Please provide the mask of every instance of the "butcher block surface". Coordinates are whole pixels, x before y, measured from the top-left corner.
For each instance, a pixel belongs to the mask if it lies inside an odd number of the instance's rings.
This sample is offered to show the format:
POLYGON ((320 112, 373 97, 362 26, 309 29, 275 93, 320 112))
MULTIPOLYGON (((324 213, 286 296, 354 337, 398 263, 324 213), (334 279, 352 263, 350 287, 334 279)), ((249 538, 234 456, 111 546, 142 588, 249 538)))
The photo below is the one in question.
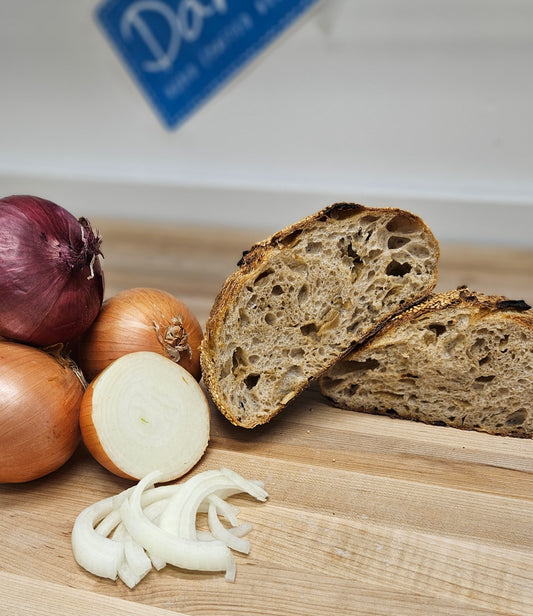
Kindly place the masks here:
MULTIPOLYGON (((501 437, 339 410, 328 405, 316 388, 310 388, 267 425, 250 430, 233 426, 212 408, 212 433, 207 453, 192 473, 225 466, 264 483, 270 497, 264 504, 242 495, 230 498, 240 509, 240 520, 253 522, 250 555, 236 555, 237 571, 235 583, 225 582, 223 574, 189 572, 172 567, 150 572, 136 588, 130 590, 121 582, 97 578, 83 571, 73 559, 70 538, 73 521, 83 508, 132 484, 112 475, 91 458, 82 444, 65 467, 42 479, 21 485, 0 485, 0 615, 33 615, 255 616, 504 615, 533 615, 533 440, 501 437)), ((165 227, 93 220, 102 232, 107 297, 127 287, 148 286, 166 289, 188 303, 203 324, 222 282, 234 270, 243 250, 264 236, 258 231, 165 227)), ((502 294, 533 303, 533 250, 494 247, 441 245, 439 291, 465 284, 481 292, 502 294)))

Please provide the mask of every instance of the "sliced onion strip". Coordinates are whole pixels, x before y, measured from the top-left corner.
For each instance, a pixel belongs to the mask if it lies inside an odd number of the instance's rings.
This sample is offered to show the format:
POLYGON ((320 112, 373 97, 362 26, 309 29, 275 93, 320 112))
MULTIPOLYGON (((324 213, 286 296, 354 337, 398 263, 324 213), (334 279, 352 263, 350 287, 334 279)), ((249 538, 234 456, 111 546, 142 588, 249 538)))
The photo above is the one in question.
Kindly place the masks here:
POLYGON ((221 514, 232 526, 238 526, 239 522, 237 516, 239 512, 238 508, 232 505, 226 501, 216 494, 212 494, 207 497, 207 508, 209 511, 210 506, 214 505, 217 512, 221 514))
MULTIPOLYGON (((161 475, 158 470, 150 473, 137 484, 130 497, 122 503, 120 510, 123 522, 133 539, 145 547, 152 554, 172 565, 182 568, 193 570, 212 571, 226 571, 231 565, 233 557, 229 549, 223 542, 217 541, 205 543, 198 542, 194 539, 185 539, 162 529, 149 520, 143 512, 141 504, 141 494, 148 485, 152 485, 161 475)), ((179 494, 184 490, 180 490, 177 494, 179 494)))
POLYGON ((78 516, 74 524, 71 541, 75 559, 83 568, 97 576, 116 580, 118 573, 118 569, 124 557, 124 548, 123 544, 104 537, 96 532, 95 525, 112 511, 113 503, 113 496, 97 502, 83 510, 78 516))
POLYGON ((208 516, 208 522, 210 530, 214 537, 222 541, 230 548, 244 554, 248 554, 250 549, 250 542, 246 540, 236 536, 230 532, 224 527, 219 518, 217 512, 216 505, 212 503, 209 505, 208 516))

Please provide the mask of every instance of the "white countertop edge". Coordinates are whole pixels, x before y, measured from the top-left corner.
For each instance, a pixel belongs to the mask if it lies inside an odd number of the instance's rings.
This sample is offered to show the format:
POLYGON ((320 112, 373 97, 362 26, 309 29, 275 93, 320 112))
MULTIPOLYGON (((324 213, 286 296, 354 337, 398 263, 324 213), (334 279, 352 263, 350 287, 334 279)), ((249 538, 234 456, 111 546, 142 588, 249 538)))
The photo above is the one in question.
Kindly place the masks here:
POLYGON ((399 207, 420 215, 432 229, 439 241, 481 244, 494 243, 502 246, 533 247, 533 200, 481 195, 405 194, 390 191, 346 190, 333 193, 293 188, 272 189, 267 187, 132 183, 103 180, 44 177, 0 174, 0 196, 15 194, 32 194, 47 198, 61 205, 76 215, 91 218, 110 218, 161 223, 219 226, 238 228, 256 228, 262 232, 273 232, 332 203, 339 201, 352 201, 371 206, 399 207))

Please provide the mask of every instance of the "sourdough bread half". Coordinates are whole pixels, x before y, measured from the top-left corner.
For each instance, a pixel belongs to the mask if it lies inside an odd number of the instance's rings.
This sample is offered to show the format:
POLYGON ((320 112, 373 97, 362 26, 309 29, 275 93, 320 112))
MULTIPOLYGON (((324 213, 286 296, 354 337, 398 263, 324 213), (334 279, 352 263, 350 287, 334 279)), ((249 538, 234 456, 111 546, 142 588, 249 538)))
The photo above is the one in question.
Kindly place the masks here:
POLYGON ((331 206, 288 227, 254 246, 242 258, 239 269, 228 278, 214 303, 207 324, 201 352, 201 360, 204 383, 217 407, 232 423, 249 428, 266 423, 274 416, 311 381, 317 378, 356 342, 367 336, 387 318, 427 296, 434 287, 437 277, 438 244, 432 233, 420 218, 406 211, 388 208, 369 208, 355 204, 342 203, 331 206))
POLYGON ((320 386, 322 393, 337 406, 352 410, 374 413, 502 435, 533 437, 533 312, 525 302, 509 300, 505 297, 484 295, 462 288, 452 292, 438 294, 395 317, 380 331, 363 343, 321 377, 320 386))

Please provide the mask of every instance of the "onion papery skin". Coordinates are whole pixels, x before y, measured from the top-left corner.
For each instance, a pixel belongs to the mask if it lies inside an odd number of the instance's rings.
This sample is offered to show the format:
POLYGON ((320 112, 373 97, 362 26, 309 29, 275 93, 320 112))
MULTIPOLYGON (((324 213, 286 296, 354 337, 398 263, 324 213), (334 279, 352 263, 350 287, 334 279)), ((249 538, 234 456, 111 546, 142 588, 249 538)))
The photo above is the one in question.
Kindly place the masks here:
POLYGON ((86 379, 91 381, 115 360, 129 353, 140 351, 154 352, 170 359, 184 368, 199 381, 201 377, 200 358, 200 346, 203 336, 202 327, 193 313, 183 302, 167 292, 159 289, 139 287, 122 291, 104 301, 101 311, 89 329, 80 339, 77 352, 77 361, 86 379))
POLYGON ((79 411, 84 389, 80 380, 71 369, 44 351, 33 347, 10 341, 0 341, 0 483, 21 483, 40 478, 60 468, 73 454, 80 440, 79 411))
POLYGON ((77 219, 61 206, 42 198, 25 195, 15 195, 0 199, 0 336, 36 346, 45 346, 66 342, 80 336, 91 324, 100 310, 104 294, 104 278, 99 258, 101 239, 85 218, 77 219))

